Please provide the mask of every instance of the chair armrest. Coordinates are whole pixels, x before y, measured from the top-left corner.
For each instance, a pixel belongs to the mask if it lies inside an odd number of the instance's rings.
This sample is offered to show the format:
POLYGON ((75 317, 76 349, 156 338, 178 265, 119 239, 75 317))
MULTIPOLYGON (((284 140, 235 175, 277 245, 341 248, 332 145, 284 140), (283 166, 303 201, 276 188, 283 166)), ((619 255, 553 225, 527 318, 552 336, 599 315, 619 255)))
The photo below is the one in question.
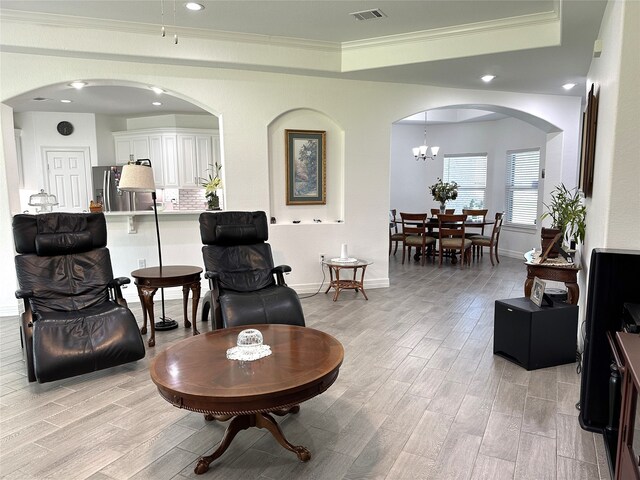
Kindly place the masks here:
POLYGON ((16 298, 21 299, 27 299, 34 296, 34 292, 30 290, 24 290, 20 289, 20 290, 15 291, 15 294, 16 298))
POLYGON ((132 281, 127 277, 120 277, 112 279, 109 283, 108 286, 110 293, 111 299, 115 301, 119 304, 128 307, 128 306, 122 295, 121 286, 129 284, 132 281))
POLYGON ((218 279, 220 278, 220 274, 217 272, 211 271, 207 271, 204 273, 204 277, 211 280, 218 279))
POLYGON ((280 265, 274 267, 271 272, 276 275, 276 280, 278 285, 287 286, 284 280, 284 274, 287 273, 291 272, 291 267, 288 265, 280 265))

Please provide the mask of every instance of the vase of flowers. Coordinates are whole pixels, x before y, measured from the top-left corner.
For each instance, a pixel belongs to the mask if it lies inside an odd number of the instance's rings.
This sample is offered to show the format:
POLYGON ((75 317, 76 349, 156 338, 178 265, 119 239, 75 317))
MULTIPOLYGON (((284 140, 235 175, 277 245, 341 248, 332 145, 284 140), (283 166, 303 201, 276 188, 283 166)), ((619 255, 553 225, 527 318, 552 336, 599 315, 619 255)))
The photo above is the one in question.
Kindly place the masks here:
POLYGON ((205 196, 207 200, 207 210, 219 210, 220 208, 219 198, 217 191, 222 188, 222 181, 219 175, 221 167, 218 163, 215 163, 213 175, 210 173, 206 179, 201 178, 203 187, 205 188, 205 196))
POLYGON ((429 189, 434 200, 440 203, 440 213, 445 213, 446 202, 449 200, 455 200, 458 194, 457 183, 455 182, 443 182, 439 177, 436 183, 430 186, 429 189))

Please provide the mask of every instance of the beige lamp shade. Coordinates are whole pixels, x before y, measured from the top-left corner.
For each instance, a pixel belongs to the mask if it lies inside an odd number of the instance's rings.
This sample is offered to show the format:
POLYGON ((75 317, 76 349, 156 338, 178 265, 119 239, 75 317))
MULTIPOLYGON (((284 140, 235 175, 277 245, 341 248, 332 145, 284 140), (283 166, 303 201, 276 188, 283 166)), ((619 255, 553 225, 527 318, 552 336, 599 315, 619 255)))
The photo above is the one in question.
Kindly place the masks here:
POLYGON ((123 191, 140 192, 154 192, 156 191, 152 168, 149 166, 144 165, 126 164, 123 168, 118 188, 123 191))

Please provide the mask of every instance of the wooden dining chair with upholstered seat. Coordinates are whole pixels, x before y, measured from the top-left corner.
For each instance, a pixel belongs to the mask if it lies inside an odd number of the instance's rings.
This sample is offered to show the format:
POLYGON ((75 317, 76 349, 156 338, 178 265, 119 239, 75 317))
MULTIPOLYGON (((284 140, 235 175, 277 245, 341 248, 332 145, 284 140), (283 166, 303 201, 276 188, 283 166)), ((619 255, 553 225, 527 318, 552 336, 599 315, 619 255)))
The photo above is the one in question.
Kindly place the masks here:
MULTIPOLYGON (((468 216, 467 219, 471 221, 478 221, 485 222, 488 209, 463 209, 462 212, 463 214, 468 216)), ((466 234, 467 238, 472 238, 478 235, 484 236, 484 224, 475 228, 474 231, 467 231, 466 234), (476 228, 480 228, 480 233, 477 232, 476 228)), ((473 244, 473 255, 475 258, 476 254, 483 255, 483 249, 481 245, 477 245, 473 244)))
POLYGON ((390 209, 389 228, 389 255, 391 255, 392 245, 395 241, 395 247, 393 252, 394 256, 397 252, 398 244, 402 242, 404 238, 402 232, 398 232, 398 225, 396 222, 397 209, 390 209))
POLYGON ((401 212, 400 216, 402 220, 403 250, 402 264, 404 264, 406 253, 411 258, 411 248, 416 247, 417 251, 421 252, 421 265, 424 265, 427 252, 427 246, 434 246, 436 241, 433 237, 427 235, 427 213, 420 213, 414 214, 401 212))
POLYGON ((471 260, 471 253, 472 241, 465 237, 465 225, 466 215, 456 215, 438 214, 439 230, 439 267, 441 267, 445 251, 449 251, 452 254, 459 250, 461 254, 460 264, 462 268, 465 263, 470 264, 471 260))
POLYGON ((503 223, 504 212, 498 212, 495 216, 495 221, 491 236, 478 235, 471 237, 472 245, 482 247, 486 246, 489 247, 490 259, 493 267, 494 263, 493 257, 495 256, 497 262, 499 263, 498 252, 498 245, 502 223, 503 223))

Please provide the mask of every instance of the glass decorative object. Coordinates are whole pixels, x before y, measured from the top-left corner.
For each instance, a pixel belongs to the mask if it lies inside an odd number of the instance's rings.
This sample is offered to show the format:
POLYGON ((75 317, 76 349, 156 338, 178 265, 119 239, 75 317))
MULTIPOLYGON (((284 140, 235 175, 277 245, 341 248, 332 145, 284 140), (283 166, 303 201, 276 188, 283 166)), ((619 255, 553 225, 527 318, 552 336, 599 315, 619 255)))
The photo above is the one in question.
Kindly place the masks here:
POLYGON ((226 353, 227 358, 231 360, 252 361, 271 355, 272 352, 270 346, 263 344, 263 335, 258 329, 247 329, 240 332, 237 339, 237 346, 228 349, 226 353))
POLYGON ((47 194, 42 188, 39 193, 31 195, 29 199, 28 205, 36 207, 36 213, 45 213, 52 212, 52 207, 59 204, 58 203, 56 196, 51 194, 47 194))

